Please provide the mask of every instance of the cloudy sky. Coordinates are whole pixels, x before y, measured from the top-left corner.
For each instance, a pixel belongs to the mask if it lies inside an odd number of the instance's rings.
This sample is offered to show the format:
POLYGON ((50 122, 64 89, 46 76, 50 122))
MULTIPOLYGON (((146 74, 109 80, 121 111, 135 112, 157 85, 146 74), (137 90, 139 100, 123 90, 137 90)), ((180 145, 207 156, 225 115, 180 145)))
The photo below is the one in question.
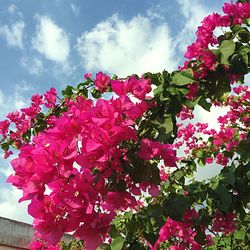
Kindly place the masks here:
MULTIPOLYGON (((147 71, 156 72, 165 69, 170 71, 176 69, 183 61, 183 56, 186 46, 193 41, 196 28, 204 16, 213 12, 221 12, 222 0, 135 0, 53 0, 43 0, 39 1, 27 0, 5 0, 0 2, 0 117, 1 121, 9 111, 14 111, 29 104, 29 98, 32 94, 44 92, 52 86, 61 89, 68 84, 78 83, 82 80, 84 73, 89 72, 94 74, 99 71, 124 76, 134 73, 140 74, 147 71)), ((11 218, 30 223, 33 219, 26 214, 26 203, 17 204, 20 193, 4 182, 11 171, 8 161, 4 161, 0 154, 0 216, 11 218)), ((216 120, 214 114, 201 116, 204 121, 208 118, 216 120)))

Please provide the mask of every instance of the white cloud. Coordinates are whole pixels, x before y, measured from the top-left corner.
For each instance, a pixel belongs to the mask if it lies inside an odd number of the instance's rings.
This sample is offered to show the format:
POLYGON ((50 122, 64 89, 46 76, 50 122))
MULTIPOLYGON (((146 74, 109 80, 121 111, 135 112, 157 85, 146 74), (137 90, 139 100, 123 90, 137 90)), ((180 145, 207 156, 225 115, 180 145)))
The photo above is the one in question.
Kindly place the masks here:
POLYGON ((182 19, 183 21, 183 26, 182 30, 178 36, 177 41, 179 44, 179 48, 183 53, 186 49, 187 45, 194 41, 195 37, 195 33, 197 28, 201 23, 204 17, 211 13, 211 9, 210 11, 205 5, 200 4, 198 0, 177 0, 180 6, 181 14, 184 18, 182 19))
MULTIPOLYGON (((11 162, 12 159, 17 158, 18 155, 16 150, 11 150, 14 151, 12 155, 10 155, 10 157, 6 159, 4 159, 4 154, 2 150, 0 150, 0 163, 1 167, 0 170, 0 174, 2 174, 6 180, 13 172, 13 169, 10 162, 11 162)), ((1 201, 1 197, 0 195, 0 199, 1 201)), ((1 177, 0 180, 1 182, 1 177)))
POLYGON ((4 96, 2 91, 0 89, 0 107, 4 105, 4 96))
POLYGON ((64 63, 67 59, 69 55, 70 51, 70 45, 68 36, 64 30, 56 24, 53 21, 50 17, 46 16, 41 16, 37 15, 36 18, 38 22, 37 26, 36 27, 36 32, 35 36, 32 40, 32 45, 35 50, 36 50, 48 59, 59 63, 64 63))
POLYGON ((17 9, 16 5, 12 4, 8 7, 8 12, 11 14, 15 13, 17 9))
POLYGON ((196 118, 195 120, 204 123, 208 123, 210 129, 213 129, 211 128, 218 130, 220 129, 220 125, 217 120, 220 116, 224 116, 229 110, 229 107, 222 107, 224 108, 212 106, 209 112, 203 109, 202 107, 198 106, 195 109, 194 114, 196 118))
POLYGON ((34 75, 38 75, 42 73, 44 69, 43 62, 37 58, 31 58, 23 57, 21 60, 21 64, 29 73, 34 75))
POLYGON ((5 187, 1 187, 0 192, 0 213, 2 217, 4 217, 20 221, 27 223, 32 223, 33 218, 27 213, 27 208, 28 202, 26 202, 18 203, 18 201, 22 196, 22 191, 19 190, 15 188, 5 187))
POLYGON ((113 15, 113 16, 99 23, 91 30, 82 34, 77 40, 77 44, 76 47, 80 56, 82 57, 84 66, 88 71, 101 70, 117 74, 120 76, 125 76, 134 73, 140 74, 149 71, 154 72, 161 71, 164 69, 171 71, 178 65, 174 53, 174 43, 170 35, 168 25, 165 23, 156 24, 152 19, 152 15, 149 17, 137 16, 128 21, 124 21, 117 15, 113 15))
POLYGON ((165 21, 165 12, 167 11, 166 8, 159 4, 158 5, 154 5, 149 9, 146 11, 147 16, 152 19, 154 20, 155 19, 159 19, 161 21, 165 21))
MULTIPOLYGON (((5 217, 28 223, 32 223, 32 218, 28 215, 27 210, 27 202, 18 203, 18 200, 23 196, 21 191, 11 187, 8 183, 8 185, 5 184, 6 179, 13 171, 13 170, 10 164, 10 160, 16 157, 16 154, 11 156, 9 159, 5 160, 1 151, 0 156, 0 186, 1 184, 0 193, 0 215, 5 217)), ((21 108, 29 105, 29 101, 25 98, 25 94, 34 89, 29 85, 24 82, 21 84, 16 85, 15 89, 12 94, 7 96, 0 90, 0 108, 1 112, 0 115, 0 120, 5 119, 8 112, 15 111, 21 108)))
POLYGON ((5 118, 6 114, 10 111, 11 107, 11 103, 9 103, 7 102, 7 98, 0 89, 0 110, 1 108, 0 120, 6 119, 5 118))
POLYGON ((23 16, 22 12, 18 11, 18 9, 16 5, 12 4, 8 6, 10 7, 7 8, 7 12, 12 15, 19 16, 21 18, 23 18, 23 16))
POLYGON ((30 96, 32 91, 34 90, 32 86, 27 84, 26 82, 22 82, 21 84, 16 84, 15 88, 12 94, 8 96, 4 95, 0 88, 0 109, 1 111, 0 116, 0 120, 2 120, 6 118, 7 113, 15 111, 21 109, 19 108, 28 107, 30 104, 30 100, 25 97, 27 93, 29 93, 28 96, 30 96))
POLYGON ((12 26, 6 25, 0 26, 0 36, 2 36, 5 40, 6 38, 7 45, 11 47, 23 48, 23 31, 25 27, 25 23, 22 21, 18 21, 11 25, 12 26))
POLYGON ((73 4, 70 4, 72 11, 75 16, 78 16, 80 12, 80 8, 77 6, 73 4))
POLYGON ((176 1, 180 4, 181 10, 182 15, 188 20, 185 21, 185 25, 189 30, 195 31, 197 27, 206 15, 209 14, 207 7, 201 4, 200 4, 198 0, 178 0, 176 1))
MULTIPOLYGON (((0 156, 0 186, 1 184, 0 193, 0 215, 4 217, 9 218, 28 223, 32 223, 32 218, 28 215, 27 210, 27 202, 18 203, 18 200, 23 196, 21 191, 11 187, 8 183, 8 185, 5 184, 6 179, 13 171, 13 170, 10 164, 10 160, 16 157, 16 154, 11 156, 9 159, 5 160, 3 157, 3 153, 1 151, 0 156)), ((0 109, 1 111, 0 116, 0 120, 5 119, 8 112, 15 111, 21 108, 29 105, 29 101, 25 98, 25 94, 34 89, 29 85, 24 82, 21 84, 16 85, 15 89, 11 95, 7 96, 0 90, 0 109)))
POLYGON ((22 108, 26 107, 30 105, 30 99, 28 99, 25 97, 25 93, 29 92, 34 89, 33 88, 32 86, 23 81, 21 84, 16 84, 15 90, 13 96, 8 97, 8 102, 12 101, 12 110, 13 108, 17 110, 18 110, 22 108), (13 105, 14 102, 14 107, 13 105))

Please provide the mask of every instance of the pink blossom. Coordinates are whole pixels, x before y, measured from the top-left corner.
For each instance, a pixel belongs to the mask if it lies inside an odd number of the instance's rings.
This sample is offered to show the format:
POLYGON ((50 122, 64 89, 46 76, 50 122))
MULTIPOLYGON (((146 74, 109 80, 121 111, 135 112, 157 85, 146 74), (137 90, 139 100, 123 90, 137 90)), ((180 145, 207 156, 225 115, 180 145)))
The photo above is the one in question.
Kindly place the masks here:
POLYGON ((4 159, 6 159, 11 155, 13 154, 13 151, 9 150, 10 151, 4 151, 4 159))
POLYGON ((84 75, 84 79, 87 79, 92 77, 92 74, 90 73, 85 73, 84 75))
POLYGON ((192 84, 190 84, 188 85, 189 91, 185 96, 189 99, 192 100, 195 98, 198 90, 198 84, 194 83, 192 84))
MULTIPOLYGON (((110 210, 116 210, 118 209, 125 210, 130 207, 131 208, 135 207, 137 205, 135 197, 133 197, 130 193, 126 192, 108 192, 106 196, 106 203, 107 203, 110 210)), ((107 205, 106 205, 103 207, 107 207, 107 205)))
POLYGON ((101 72, 98 72, 96 75, 96 77, 94 81, 96 87, 99 91, 104 92, 106 91, 110 83, 110 77, 105 74, 101 72))
POLYGON ((7 120, 3 120, 5 121, 1 121, 0 124, 0 135, 3 135, 5 137, 8 132, 9 126, 10 126, 10 122, 7 120))
POLYGON ((221 213, 223 212, 217 211, 215 215, 213 223, 212 230, 216 232, 222 232, 226 234, 224 235, 228 235, 230 233, 234 233, 236 229, 236 223, 235 218, 236 220, 236 215, 233 213, 229 213, 225 214, 221 213))
MULTIPOLYGON (((174 245, 170 246, 170 249, 190 249, 188 248, 194 249, 201 250, 202 246, 194 240, 196 233, 193 223, 193 219, 197 218, 198 216, 197 212, 193 209, 188 209, 190 210, 187 210, 183 218, 183 222, 179 222, 175 221, 170 218, 168 218, 166 222, 160 230, 159 235, 159 237, 154 246, 152 249, 157 250, 161 242, 163 243, 169 239, 171 237, 173 240, 175 237, 179 239, 178 241, 174 241, 174 245)), ((211 245, 211 237, 207 236, 206 235, 207 245, 211 245)), ((200 230, 204 231, 204 230, 201 226, 200 230)))
POLYGON ((139 157, 145 160, 148 160, 156 157, 160 155, 162 147, 160 143, 157 141, 152 141, 148 139, 144 139, 141 141, 141 145, 140 150, 138 154, 139 157))
POLYGON ((51 89, 44 94, 45 106, 45 107, 50 108, 54 107, 56 103, 56 99, 57 95, 56 89, 52 87, 51 89))
POLYGON ((132 77, 127 78, 125 82, 118 80, 112 80, 111 83, 111 87, 114 92, 118 95, 120 96, 124 95, 128 93, 132 93, 134 96, 140 100, 141 100, 145 99, 147 92, 148 94, 151 90, 151 84, 150 79, 146 79, 143 77, 140 79, 138 79, 134 76, 130 76, 132 77))
POLYGON ((208 164, 212 164, 213 162, 213 158, 212 157, 208 157, 207 159, 206 157, 206 163, 208 164))
POLYGON ((32 95, 31 100, 33 105, 38 106, 42 105, 43 103, 43 96, 39 94, 34 94, 36 95, 32 95))

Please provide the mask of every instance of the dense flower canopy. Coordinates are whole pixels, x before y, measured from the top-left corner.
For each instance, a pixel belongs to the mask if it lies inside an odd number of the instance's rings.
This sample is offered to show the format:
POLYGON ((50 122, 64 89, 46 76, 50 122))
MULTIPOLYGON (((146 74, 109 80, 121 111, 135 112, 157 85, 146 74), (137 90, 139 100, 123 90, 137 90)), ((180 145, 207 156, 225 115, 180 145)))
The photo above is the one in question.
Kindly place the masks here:
POLYGON ((250 202, 250 157, 249 153, 250 91, 244 81, 244 77, 249 71, 250 51, 249 40, 250 1, 240 1, 236 3, 226 3, 223 7, 223 15, 213 14, 205 18, 197 31, 197 40, 187 48, 185 56, 188 60, 176 72, 146 73, 140 77, 133 75, 123 79, 116 76, 111 77, 102 72, 98 72, 95 77, 88 73, 84 75, 84 81, 75 87, 69 86, 61 92, 63 97, 59 98, 56 89, 52 88, 43 95, 39 94, 32 96, 30 106, 19 111, 9 113, 6 120, 0 122, 1 146, 5 153, 6 158, 13 153, 11 147, 19 151, 18 157, 11 161, 14 172, 7 181, 24 192, 19 201, 29 200, 28 212, 34 219, 34 227, 40 240, 31 243, 31 249, 59 249, 58 243, 64 234, 70 232, 78 239, 83 240, 86 250, 103 249, 204 249, 225 249, 219 247, 239 246, 246 250, 250 239, 248 207, 250 202), (229 107, 227 114, 219 118, 220 130, 209 129, 207 124, 191 121, 194 117, 193 110, 197 104, 209 111, 212 106, 229 107), (208 180, 198 181, 193 177, 198 165, 203 165, 216 163, 224 167, 220 174, 208 180), (228 31, 219 37, 215 37, 214 30, 219 27, 227 27, 228 31), (184 154, 178 155, 180 148, 184 148, 184 154), (104 98, 105 93, 110 93, 108 98, 104 98))

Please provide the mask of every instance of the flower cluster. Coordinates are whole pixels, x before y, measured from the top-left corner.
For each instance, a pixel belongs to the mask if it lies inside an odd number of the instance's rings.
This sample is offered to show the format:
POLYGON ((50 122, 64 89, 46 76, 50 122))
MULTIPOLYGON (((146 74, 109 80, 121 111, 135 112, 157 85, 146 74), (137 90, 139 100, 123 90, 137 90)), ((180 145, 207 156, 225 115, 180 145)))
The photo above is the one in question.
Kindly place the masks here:
MULTIPOLYGON (((249 18, 250 8, 250 3, 241 3, 225 3, 223 7, 223 11, 226 15, 221 15, 214 13, 204 18, 201 26, 199 26, 196 33, 197 37, 196 41, 189 46, 187 48, 185 55, 186 59, 195 59, 202 62, 200 67, 200 71, 195 72, 196 78, 200 79, 205 77, 208 70, 214 70, 217 59, 217 57, 210 49, 209 51, 209 46, 214 46, 219 44, 218 39, 214 35, 214 30, 218 27, 228 27, 233 25, 242 24, 246 18, 249 18)), ((184 68, 188 66, 189 61, 186 61, 184 68)))
MULTIPOLYGON (((233 88, 234 94, 228 96, 226 101, 219 104, 223 107, 230 107, 230 109, 225 115, 218 118, 218 122, 220 126, 219 132, 217 130, 208 128, 208 124, 198 122, 197 124, 190 123, 186 125, 182 124, 178 124, 179 129, 178 130, 177 141, 174 145, 178 148, 185 144, 186 148, 184 153, 189 153, 193 151, 194 157, 198 157, 196 153, 200 149, 204 150, 203 157, 206 157, 205 162, 211 164, 215 157, 215 162, 221 165, 226 166, 229 160, 229 157, 233 157, 235 150, 241 141, 245 139, 249 130, 250 115, 250 110, 249 106, 250 102, 250 92, 247 85, 243 86, 240 85, 233 88)), ((188 119, 185 115, 183 119, 188 119)), ((214 105, 218 105, 215 102, 214 105)))
MULTIPOLYGON (((159 233, 159 237, 154 246, 152 249, 157 250, 161 243, 163 243, 167 241, 173 242, 170 247, 171 250, 183 250, 187 249, 192 248, 190 249, 201 250, 203 246, 196 242, 195 237, 197 234, 197 230, 196 232, 194 222, 196 218, 197 220, 198 214, 194 209, 189 209, 191 210, 187 210, 183 218, 183 222, 179 222, 174 220, 170 218, 168 218, 166 222, 160 230, 159 233)), ((206 235, 206 246, 212 245, 213 243, 211 235, 206 235)), ((204 228, 200 228, 201 232, 205 233, 205 229, 204 228)))
POLYGON ((29 247, 30 249, 31 250, 41 250, 45 249, 50 250, 59 250, 61 249, 59 245, 58 244, 56 245, 50 245, 44 238, 43 240, 43 236, 37 232, 36 233, 35 231, 34 236, 31 242, 29 247))
MULTIPOLYGON (((136 127, 136 120, 141 117, 151 106, 150 101, 145 99, 147 93, 151 90, 149 79, 131 77, 124 83, 120 81, 112 82, 112 87, 119 97, 108 100, 98 99, 95 104, 91 99, 85 99, 80 96, 75 100, 66 100, 67 111, 53 121, 53 125, 45 131, 34 136, 31 143, 24 144, 19 148, 20 152, 17 158, 11 161, 15 174, 9 177, 8 181, 23 191, 23 196, 19 201, 31 200, 28 211, 34 218, 34 228, 43 235, 49 243, 56 244, 65 232, 74 232, 75 237, 85 240, 87 249, 95 249, 108 235, 109 225, 118 210, 135 209, 140 205, 133 194, 149 189, 149 193, 156 195, 158 187, 148 179, 137 184, 128 173, 131 171, 123 165, 129 160, 129 150, 137 151, 138 156, 145 160, 157 158, 162 158, 167 166, 174 167, 176 159, 175 152, 170 145, 152 141, 147 139, 139 140, 136 127), (127 141, 132 145, 137 145, 138 149, 129 149, 122 145, 127 141), (129 91, 139 100, 135 103, 126 95, 129 91)), ((46 95, 48 103, 52 102, 53 91, 46 95)), ((105 80, 98 86, 106 85, 105 80)))
POLYGON ((236 229, 236 214, 232 213, 222 214, 222 212, 218 211, 217 211, 214 217, 213 225, 212 226, 212 230, 215 232, 222 232, 226 235, 228 235, 230 233, 234 233, 236 229))
MULTIPOLYGON (((94 78, 89 74, 84 74, 85 82, 78 84, 76 88, 69 86, 62 92, 64 98, 57 104, 57 92, 53 87, 43 95, 32 95, 30 107, 8 114, 7 119, 0 123, 1 146, 4 150, 6 158, 14 152, 8 149, 10 145, 19 150, 18 157, 10 161, 14 171, 7 181, 24 192, 19 201, 29 201, 28 212, 34 219, 33 224, 39 239, 32 242, 31 249, 59 249, 58 243, 65 233, 72 232, 74 237, 84 241, 84 247, 89 250, 94 250, 104 242, 132 247, 148 243, 155 250, 166 246, 173 250, 198 249, 213 244, 212 237, 207 230, 226 235, 235 231, 237 216, 235 212, 240 206, 241 192, 237 185, 238 179, 243 182, 238 186, 248 188, 249 176, 241 178, 241 171, 229 172, 228 183, 223 183, 224 177, 214 178, 215 183, 212 188, 205 182, 194 181, 188 185, 185 180, 195 172, 196 163, 209 164, 215 162, 224 166, 233 161, 242 140, 246 140, 249 134, 250 112, 250 92, 247 86, 238 86, 233 88, 234 93, 222 100, 222 95, 214 93, 221 87, 226 87, 221 92, 228 92, 228 86, 245 74, 230 72, 230 62, 226 60, 235 53, 234 39, 221 39, 234 45, 224 50, 228 57, 222 63, 223 54, 219 48, 216 53, 209 48, 221 46, 221 41, 214 36, 214 32, 217 27, 226 27, 243 24, 250 15, 250 3, 227 3, 223 8, 225 15, 213 14, 205 18, 197 31, 197 40, 189 46, 185 55, 188 60, 181 69, 186 71, 179 72, 156 74, 147 73, 140 78, 135 75, 122 79, 98 72, 94 78), (183 120, 194 118, 193 107, 198 104, 207 108, 213 106, 231 107, 227 114, 217 118, 221 128, 217 131, 202 123, 176 124, 176 116, 183 120), (175 152, 183 146, 185 155, 179 159, 175 152), (151 215, 145 230, 140 225, 151 215), (108 99, 102 97, 103 92, 113 92, 108 99), (239 194, 239 199, 231 199, 234 194, 239 194), (151 91, 156 86, 154 98, 151 91), (231 186, 235 184, 235 193, 231 186), (228 195, 226 200, 220 198, 228 195), (180 199, 182 207, 178 208, 180 199), (143 207, 146 203, 149 210, 143 207)), ((243 47, 244 65, 248 63, 249 47, 238 41, 237 47, 243 47)), ((234 167, 240 166, 240 154, 234 167)))
MULTIPOLYGON (((28 108, 23 108, 19 111, 9 113, 6 120, 0 122, 0 136, 15 148, 19 148, 22 144, 26 142, 28 135, 33 127, 37 120, 37 117, 43 108, 54 108, 56 105, 56 101, 57 93, 55 88, 51 88, 51 89, 44 94, 45 95, 36 94, 31 97, 31 104, 28 108)), ((5 158, 8 158, 9 155, 13 153, 12 151, 7 148, 3 148, 5 151, 5 158)))

